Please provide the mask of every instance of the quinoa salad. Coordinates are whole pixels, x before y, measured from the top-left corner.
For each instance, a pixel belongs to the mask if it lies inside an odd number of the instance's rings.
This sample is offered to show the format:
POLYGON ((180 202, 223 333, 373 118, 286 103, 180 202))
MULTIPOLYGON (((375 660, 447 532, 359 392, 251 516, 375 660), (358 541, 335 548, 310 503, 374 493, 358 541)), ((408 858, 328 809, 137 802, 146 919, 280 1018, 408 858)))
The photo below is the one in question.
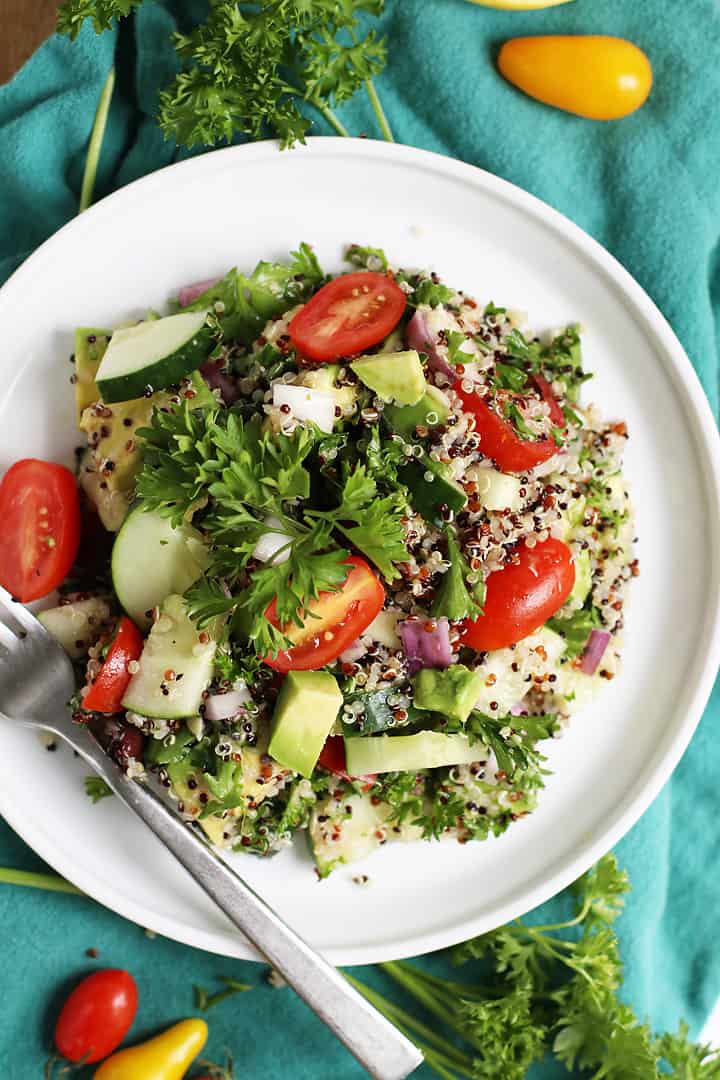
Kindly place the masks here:
MULTIPOLYGON (((70 707, 127 773, 160 785, 187 821, 197 822, 217 847, 270 856, 304 834, 320 878, 394 840, 485 840, 533 811, 547 776, 544 748, 619 670, 626 590, 638 570, 632 510, 621 468, 628 429, 620 417, 603 418, 586 399, 579 326, 529 331, 524 314, 466 294, 429 272, 397 268, 380 249, 350 246, 346 273, 327 275, 308 244, 288 259, 181 288, 166 314, 151 311, 138 323, 77 329, 73 359, 77 423, 84 436, 75 477, 61 466, 26 459, 8 470, 0 492, 43 490, 36 559, 30 576, 3 551, 1 583, 24 602, 60 589, 60 599, 40 617, 75 662, 79 684, 70 707)), ((88 778, 88 795, 102 797, 102 782, 88 778)))

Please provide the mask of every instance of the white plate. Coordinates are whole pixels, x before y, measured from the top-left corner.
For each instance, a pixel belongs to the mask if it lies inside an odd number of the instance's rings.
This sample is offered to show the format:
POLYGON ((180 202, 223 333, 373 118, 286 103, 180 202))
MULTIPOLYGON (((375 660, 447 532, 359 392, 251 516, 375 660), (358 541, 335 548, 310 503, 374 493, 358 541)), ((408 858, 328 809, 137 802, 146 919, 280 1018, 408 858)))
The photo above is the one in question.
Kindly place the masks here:
MULTIPOLYGON (((586 364, 597 375, 585 391, 608 415, 628 419, 631 434, 626 465, 637 507, 641 575, 632 587, 623 673, 551 750, 552 776, 536 813, 486 844, 388 846, 365 863, 371 884, 358 888, 345 868, 319 885, 302 842, 272 860, 235 856, 245 876, 310 941, 336 963, 364 963, 430 951, 494 927, 546 900, 580 874, 631 827, 667 779, 689 740, 708 697, 719 658, 720 459, 717 432, 698 381, 676 337, 643 291, 603 249, 566 219, 522 191, 470 166, 409 148, 327 138, 282 154, 271 143, 228 149, 164 169, 120 191, 65 227, 26 262, 0 292, 0 329, 3 394, 0 409, 0 467, 27 454, 71 462, 76 436, 68 359, 75 324, 112 324, 163 303, 177 287, 238 265, 249 270, 260 257, 281 258, 304 238, 314 244, 324 266, 339 270, 342 245, 354 241, 384 247, 396 263, 434 268, 448 281, 478 296, 525 310, 538 330, 578 319, 583 324, 586 364)), ((50 756, 30 734, 0 730, 0 810, 25 840, 58 871, 114 911, 169 937, 228 955, 251 956, 249 948, 159 845, 112 799, 92 807, 81 788, 84 769, 64 750, 50 756)))

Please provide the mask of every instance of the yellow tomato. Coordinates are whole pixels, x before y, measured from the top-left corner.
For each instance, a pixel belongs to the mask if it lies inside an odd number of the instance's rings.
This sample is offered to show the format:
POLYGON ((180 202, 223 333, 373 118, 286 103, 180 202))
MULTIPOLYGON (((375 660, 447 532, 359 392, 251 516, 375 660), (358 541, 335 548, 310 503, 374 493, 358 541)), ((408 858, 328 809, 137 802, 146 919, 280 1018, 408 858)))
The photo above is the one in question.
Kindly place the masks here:
POLYGON ((531 10, 556 6, 573 1, 571 0, 469 0, 479 5, 491 8, 507 10, 531 10))
POLYGON ((498 59, 499 70, 506 79, 527 94, 545 103, 584 117, 600 120, 616 119, 628 115, 643 105, 649 95, 652 84, 652 67, 645 53, 629 41, 611 36, 588 35, 584 36, 543 36, 518 38, 508 41, 502 46, 498 59))
POLYGON ((139 1045, 118 1051, 100 1065, 94 1074, 93 1080, 182 1080, 188 1068, 206 1043, 208 1031, 206 1023, 200 1019, 187 1019, 176 1024, 159 1035, 139 1045))

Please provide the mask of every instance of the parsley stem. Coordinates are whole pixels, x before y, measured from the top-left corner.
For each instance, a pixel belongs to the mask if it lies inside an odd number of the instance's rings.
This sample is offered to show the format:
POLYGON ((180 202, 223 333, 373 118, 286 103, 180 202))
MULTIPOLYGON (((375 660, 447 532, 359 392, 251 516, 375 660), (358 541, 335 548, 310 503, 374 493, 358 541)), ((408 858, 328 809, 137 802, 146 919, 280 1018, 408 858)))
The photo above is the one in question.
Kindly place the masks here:
POLYGON ((88 209, 92 202, 97 170, 112 96, 115 82, 115 68, 111 67, 101 93, 96 112, 89 143, 82 183, 79 209, 80 213, 88 209))
POLYGON ((81 890, 58 875, 33 872, 10 868, 0 868, 0 883, 22 886, 78 895, 84 895, 81 890))
MULTIPOLYGON (((587 916, 592 905, 593 897, 588 897, 582 907, 582 908, 575 918, 566 921, 553 924, 545 924, 532 927, 532 929, 543 934, 573 927, 582 923, 587 916)), ((524 924, 518 922, 518 925, 524 926, 524 924)))
POLYGON ((224 983, 226 988, 209 995, 204 988, 199 986, 194 986, 195 994, 195 1003, 197 1008, 206 1011, 227 998, 241 992, 245 992, 254 988, 251 984, 245 984, 228 977, 221 977, 220 981, 224 983))
POLYGON ((347 973, 343 972, 344 976, 359 992, 397 1027, 401 1029, 423 1052, 428 1063, 437 1068, 431 1061, 432 1055, 437 1061, 441 1060, 436 1051, 441 1055, 446 1065, 456 1070, 468 1070, 472 1064, 471 1060, 446 1039, 437 1034, 420 1021, 398 1006, 347 973), (410 1031, 415 1031, 426 1042, 421 1042, 412 1035, 410 1031), (430 1049, 433 1045, 437 1050, 430 1049))
POLYGON ((372 79, 367 79, 365 85, 367 94, 381 130, 384 140, 390 142, 395 141, 385 113, 383 109, 372 79))
POLYGON ((345 137, 349 137, 349 132, 339 119, 332 109, 324 105, 316 104, 315 106, 338 135, 345 137))
POLYGON ((446 1008, 435 989, 424 984, 416 969, 410 965, 394 962, 388 962, 380 965, 391 977, 406 989, 430 1011, 457 1033, 470 1045, 482 1050, 482 1044, 469 1033, 459 1029, 457 1018, 451 1009, 446 1008))

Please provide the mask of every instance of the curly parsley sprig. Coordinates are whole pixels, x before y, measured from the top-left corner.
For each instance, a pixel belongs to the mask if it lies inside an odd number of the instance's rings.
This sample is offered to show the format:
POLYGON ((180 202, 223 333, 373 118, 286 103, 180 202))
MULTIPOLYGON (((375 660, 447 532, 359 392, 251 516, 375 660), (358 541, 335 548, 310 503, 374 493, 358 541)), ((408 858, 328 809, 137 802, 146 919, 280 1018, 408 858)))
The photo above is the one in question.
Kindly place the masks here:
MULTIPOLYGON (((384 139, 394 141, 373 82, 386 64, 386 44, 373 29, 365 30, 365 21, 382 13, 383 0, 261 0, 260 4, 243 0, 211 0, 207 19, 185 34, 174 34, 174 45, 183 66, 172 83, 161 93, 158 122, 164 133, 187 147, 231 141, 237 133, 256 140, 272 132, 286 148, 304 140, 311 124, 301 109, 305 103, 317 109, 340 136, 349 134, 333 110, 365 88, 384 139)), ((74 39, 87 17, 98 33, 111 27, 113 20, 128 16, 144 0, 65 0, 58 13, 58 30, 74 39)))
POLYGON ((472 974, 457 981, 429 973, 406 961, 379 965, 428 1016, 422 1019, 346 974, 347 979, 423 1050, 427 1064, 444 1080, 524 1080, 531 1065, 549 1055, 570 1073, 594 1080, 714 1080, 720 1076, 720 1056, 710 1046, 690 1043, 687 1026, 681 1024, 678 1033, 653 1038, 647 1025, 639 1022, 632 1008, 617 998, 623 975, 618 940, 612 925, 621 911, 629 885, 626 873, 618 868, 614 854, 609 854, 576 882, 577 910, 574 916, 557 924, 533 925, 520 919, 458 946, 453 952, 456 964, 479 964, 472 974))

